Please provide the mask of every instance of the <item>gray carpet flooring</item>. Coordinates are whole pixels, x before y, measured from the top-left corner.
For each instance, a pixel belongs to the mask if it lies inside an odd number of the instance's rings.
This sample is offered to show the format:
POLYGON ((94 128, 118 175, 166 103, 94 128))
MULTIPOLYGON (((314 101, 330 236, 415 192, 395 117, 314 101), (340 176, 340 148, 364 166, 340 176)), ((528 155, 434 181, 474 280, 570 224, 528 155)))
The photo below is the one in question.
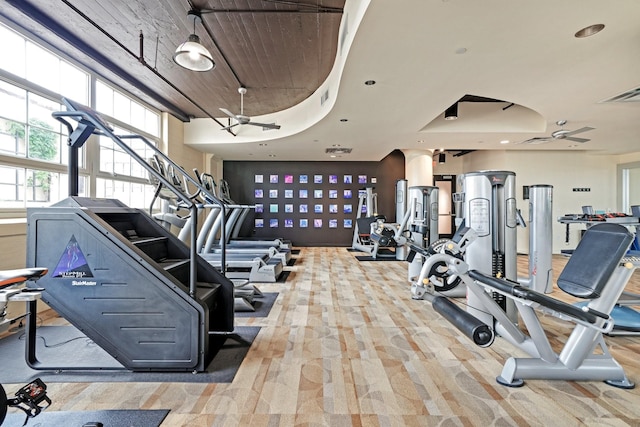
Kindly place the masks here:
POLYGON ((39 376, 45 383, 52 382, 175 382, 198 383, 222 383, 231 382, 260 329, 259 327, 237 327, 235 331, 240 341, 228 338, 220 348, 204 372, 194 374, 190 372, 134 372, 126 370, 112 370, 123 367, 107 353, 73 326, 45 326, 38 328, 37 358, 46 366, 71 366, 75 367, 90 366, 100 366, 105 370, 33 370, 25 362, 25 348, 24 333, 18 332, 0 340, 0 359, 3 365, 0 375, 0 383, 27 383, 39 376))
MULTIPOLYGON (((105 427, 158 427, 169 412, 168 410, 111 410, 89 411, 53 411, 49 412, 45 410, 35 417, 30 419, 25 427, 81 427, 91 422, 100 423, 105 427)), ((23 425, 25 418, 25 414, 18 410, 10 409, 11 413, 7 414, 7 417, 1 427, 18 427, 23 425)))

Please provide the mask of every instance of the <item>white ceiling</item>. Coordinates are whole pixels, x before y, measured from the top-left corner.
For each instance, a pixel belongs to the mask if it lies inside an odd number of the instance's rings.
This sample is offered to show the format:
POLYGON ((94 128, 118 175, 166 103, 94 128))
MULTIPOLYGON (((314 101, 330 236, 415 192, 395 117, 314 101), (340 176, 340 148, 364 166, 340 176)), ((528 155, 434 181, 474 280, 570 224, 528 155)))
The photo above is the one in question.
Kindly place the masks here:
POLYGON ((340 37, 346 37, 328 81, 306 101, 289 109, 253 119, 260 122, 277 122, 282 129, 266 131, 254 126, 240 126, 235 137, 225 132, 212 119, 197 119, 185 125, 185 139, 188 144, 226 160, 379 160, 395 149, 447 149, 494 150, 498 149, 585 150, 606 154, 616 154, 640 151, 640 96, 633 102, 606 103, 602 101, 640 87, 640 0, 620 0, 608 2, 600 0, 529 1, 519 0, 346 0, 340 37), (564 129, 573 130, 588 126, 596 129, 574 136, 591 139, 584 144, 558 139, 536 145, 516 144, 530 138, 548 136, 559 127, 554 122, 567 119, 564 129), (443 121, 443 111, 466 94, 507 101, 503 103, 460 103, 457 121, 443 121), (579 30, 592 24, 605 24, 604 30, 594 36, 580 39, 573 36, 579 30), (324 150, 335 145, 353 148, 352 154, 330 159, 324 150), (329 100, 322 106, 319 99, 327 89, 329 100), (365 80, 376 80, 376 85, 366 86, 365 80))

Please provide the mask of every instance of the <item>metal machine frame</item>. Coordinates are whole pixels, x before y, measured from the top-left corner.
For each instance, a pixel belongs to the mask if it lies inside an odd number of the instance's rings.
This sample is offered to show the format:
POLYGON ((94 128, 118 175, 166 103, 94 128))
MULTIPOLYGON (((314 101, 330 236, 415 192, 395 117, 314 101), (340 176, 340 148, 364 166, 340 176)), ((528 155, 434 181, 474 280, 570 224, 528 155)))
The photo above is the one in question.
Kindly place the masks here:
POLYGON ((624 258, 634 236, 625 227, 615 224, 601 224, 592 227, 587 231, 558 279, 558 287, 571 295, 588 301, 584 307, 578 307, 525 287, 513 281, 497 278, 476 270, 471 270, 465 261, 447 254, 436 254, 427 259, 427 268, 437 263, 446 263, 450 271, 462 277, 469 293, 474 295, 481 311, 490 313, 496 322, 486 322, 452 303, 441 304, 441 297, 434 298, 434 308, 480 346, 488 346, 493 342, 494 332, 528 354, 529 358, 509 358, 504 365, 501 375, 496 378, 500 384, 515 387, 523 385, 525 379, 582 380, 602 380, 610 385, 622 388, 633 388, 634 384, 627 378, 622 368, 608 350, 602 335, 612 330, 614 321, 610 314, 635 269, 640 266, 640 258, 624 258), (537 314, 537 310, 574 323, 575 327, 559 353, 555 353, 537 314), (497 292, 514 302, 518 312, 526 327, 527 335, 509 317, 487 291, 497 292))

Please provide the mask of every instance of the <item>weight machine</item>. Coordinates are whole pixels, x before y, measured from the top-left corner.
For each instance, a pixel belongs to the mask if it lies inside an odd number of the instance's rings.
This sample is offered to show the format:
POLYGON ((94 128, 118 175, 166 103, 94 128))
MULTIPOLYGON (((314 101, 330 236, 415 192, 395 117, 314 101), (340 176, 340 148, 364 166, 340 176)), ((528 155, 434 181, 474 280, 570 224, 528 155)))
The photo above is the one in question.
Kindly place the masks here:
POLYGON ((621 225, 603 223, 589 227, 557 280, 558 288, 572 296, 588 301, 582 308, 572 305, 521 285, 509 279, 495 277, 470 267, 469 263, 449 254, 436 254, 428 258, 425 264, 428 269, 439 263, 446 263, 449 271, 460 276, 466 285, 468 293, 473 296, 477 304, 477 311, 490 314, 490 321, 464 310, 444 297, 432 297, 432 307, 478 345, 484 347, 491 345, 496 333, 530 356, 526 358, 509 358, 504 365, 501 375, 496 378, 498 383, 512 387, 522 386, 525 379, 585 380, 602 380, 615 387, 629 389, 634 387, 634 383, 627 378, 623 369, 610 353, 603 338, 603 334, 610 332, 615 324, 611 313, 634 270, 640 266, 640 258, 624 257, 633 240, 633 234, 621 225), (553 350, 537 314, 538 311, 576 324, 559 354, 553 350), (488 293, 497 293, 512 302, 525 325, 527 333, 523 332, 504 310, 500 301, 488 293))
MULTIPOLYGON (((640 256, 639 246, 638 242, 640 227, 640 206, 635 205, 631 207, 632 214, 614 213, 603 214, 595 213, 592 206, 582 206, 583 214, 579 215, 575 214, 564 215, 557 220, 561 223, 566 224, 566 240, 568 243, 569 235, 569 226, 572 224, 585 224, 588 229, 596 224, 607 223, 614 223, 635 229, 635 237, 631 247, 627 255, 634 258, 640 256)), ((615 321, 613 329, 606 334, 608 335, 640 335, 640 313, 632 307, 640 305, 640 295, 629 292, 623 291, 619 299, 613 309, 611 315, 615 321)), ((583 303, 576 303, 577 306, 583 306, 583 303)), ((566 251, 570 253, 573 251, 566 251)))
MULTIPOLYGON (((517 281, 517 249, 516 242, 518 221, 515 194, 515 173, 507 171, 479 171, 462 174, 458 178, 458 186, 462 191, 462 214, 465 226, 474 230, 477 236, 473 244, 468 246, 465 255, 465 262, 472 268, 494 277, 517 281)), ((493 296, 512 321, 517 322, 517 314, 513 301, 494 291, 493 296)), ((492 321, 491 317, 484 311, 473 308, 480 305, 474 294, 467 294, 468 311, 488 324, 492 321)))
POLYGON ((365 252, 372 256, 375 246, 371 239, 371 228, 374 222, 380 219, 384 222, 384 216, 377 215, 377 193, 373 193, 374 187, 369 183, 365 188, 359 191, 359 199, 352 243, 352 249, 358 251, 365 252))
POLYGON ((411 213, 410 222, 411 243, 409 246, 409 254, 407 258, 409 262, 408 271, 408 278, 409 282, 414 282, 419 276, 425 257, 430 255, 426 251, 429 246, 437 241, 439 236, 438 231, 438 201, 439 191, 438 187, 430 186, 411 186, 409 190, 410 209, 411 213))
MULTIPOLYGON (((488 228, 484 218, 474 218, 475 224, 480 224, 480 230, 490 230, 491 239, 487 239, 485 234, 484 244, 487 251, 489 241, 493 246, 506 248, 493 256, 488 270, 488 259, 468 258, 465 254, 468 248, 476 248, 474 254, 478 254, 478 246, 470 244, 479 238, 478 233, 465 224, 471 223, 466 217, 464 204, 468 197, 477 197, 481 190, 491 195, 490 204, 501 206, 506 204, 499 199, 504 197, 504 191, 513 191, 513 185, 510 181, 510 173, 499 172, 496 178, 492 172, 479 172, 466 175, 473 177, 466 179, 462 177, 462 187, 467 189, 468 193, 455 193, 458 230, 452 239, 442 239, 423 251, 425 257, 438 253, 445 253, 466 260, 468 264, 484 262, 484 269, 499 277, 504 275, 504 268, 497 268, 503 258, 515 263, 516 259, 515 230, 504 229, 505 221, 490 220, 488 228), (478 177, 487 177, 497 186, 507 178, 507 189, 488 189, 487 181, 478 177), (509 237, 505 245, 505 233, 509 237), (497 197, 498 203, 492 202, 497 197)), ((518 278, 518 283, 540 292, 549 293, 552 289, 552 185, 533 185, 529 187, 529 276, 518 278)), ((430 269, 421 268, 416 280, 412 280, 412 299, 423 299, 426 292, 433 294, 437 292, 450 297, 466 297, 465 287, 459 277, 447 271, 446 265, 442 264, 430 269)), ((525 225, 519 211, 515 210, 516 224, 525 225)), ((486 203, 481 200, 474 208, 486 203)), ((473 296, 469 304, 473 304, 473 296)))
MULTIPOLYGON (((400 221, 395 223, 387 223, 383 215, 376 218, 370 225, 370 242, 373 246, 371 253, 372 258, 376 259, 379 255, 379 248, 393 248, 393 255, 396 260, 402 261, 406 259, 406 250, 405 246, 409 238, 407 226, 411 213, 407 208, 407 179, 401 179, 396 182, 396 220, 400 219, 400 221)), ((389 257, 392 255, 387 255, 384 257, 389 257)))

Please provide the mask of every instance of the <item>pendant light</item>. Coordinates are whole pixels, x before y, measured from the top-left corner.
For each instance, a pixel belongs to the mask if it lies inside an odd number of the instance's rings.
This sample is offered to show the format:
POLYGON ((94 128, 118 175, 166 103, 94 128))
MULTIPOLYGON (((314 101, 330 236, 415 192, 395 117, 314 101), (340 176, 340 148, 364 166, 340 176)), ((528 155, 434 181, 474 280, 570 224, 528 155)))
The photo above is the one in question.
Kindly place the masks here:
POLYGON ((200 43, 200 39, 195 33, 196 23, 202 23, 201 12, 192 9, 188 13, 188 18, 193 21, 193 33, 189 35, 188 39, 177 48, 173 56, 174 62, 184 68, 194 71, 208 71, 214 68, 215 64, 211 55, 207 49, 200 43))

